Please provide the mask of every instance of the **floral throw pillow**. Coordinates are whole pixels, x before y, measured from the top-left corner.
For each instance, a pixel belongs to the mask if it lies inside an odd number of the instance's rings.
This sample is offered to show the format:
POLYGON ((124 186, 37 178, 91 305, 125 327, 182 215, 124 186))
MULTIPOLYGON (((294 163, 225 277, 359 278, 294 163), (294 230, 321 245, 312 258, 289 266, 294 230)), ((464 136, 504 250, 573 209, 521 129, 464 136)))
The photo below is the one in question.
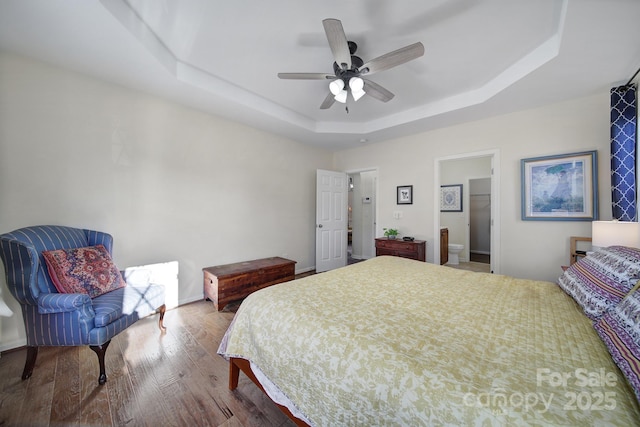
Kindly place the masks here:
POLYGON ((116 289, 126 286, 120 272, 113 262, 109 253, 103 245, 70 249, 64 249, 48 251, 44 251, 43 255, 51 278, 57 290, 61 293, 84 293, 93 298, 116 289))
POLYGON ((600 321, 594 324, 594 327, 607 347, 613 359, 628 380, 633 389, 640 403, 640 290, 637 289, 625 297, 623 301, 602 317, 600 321))
POLYGON ((603 314, 620 302, 634 286, 640 278, 640 249, 618 246, 612 246, 606 248, 602 248, 570 266, 558 280, 559 286, 579 304, 587 316, 594 321, 599 320, 603 314))

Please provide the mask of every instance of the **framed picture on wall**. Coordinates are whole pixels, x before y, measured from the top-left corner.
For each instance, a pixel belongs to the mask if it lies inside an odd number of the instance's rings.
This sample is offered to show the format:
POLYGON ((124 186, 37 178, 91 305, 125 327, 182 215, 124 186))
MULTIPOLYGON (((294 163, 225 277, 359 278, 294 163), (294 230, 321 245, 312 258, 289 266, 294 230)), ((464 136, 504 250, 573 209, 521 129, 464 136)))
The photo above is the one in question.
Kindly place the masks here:
POLYGON ((462 212, 463 210, 462 196, 463 186, 462 184, 457 184, 453 185, 442 185, 440 191, 440 212, 462 212))
POLYGON ((404 186, 398 186, 397 189, 397 204, 412 204, 413 198, 412 194, 413 192, 413 186, 411 185, 408 185, 404 186))
POLYGON ((589 151, 568 154, 531 158, 521 160, 521 202, 522 220, 588 221, 598 220, 597 157, 597 151, 589 151))

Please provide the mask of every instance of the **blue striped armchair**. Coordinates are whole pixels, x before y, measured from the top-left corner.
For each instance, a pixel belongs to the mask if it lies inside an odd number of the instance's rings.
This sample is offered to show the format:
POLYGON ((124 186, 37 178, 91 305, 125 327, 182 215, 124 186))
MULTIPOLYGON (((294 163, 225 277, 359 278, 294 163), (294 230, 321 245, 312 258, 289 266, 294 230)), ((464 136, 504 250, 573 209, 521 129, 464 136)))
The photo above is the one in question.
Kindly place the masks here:
POLYGON ((112 236, 103 232, 60 226, 33 226, 0 235, 0 257, 4 264, 8 289, 21 306, 27 339, 27 357, 22 377, 23 381, 32 375, 40 346, 75 346, 88 345, 98 356, 100 369, 99 384, 104 384, 107 379, 104 362, 106 350, 112 338, 141 318, 159 311, 159 328, 164 332, 163 320, 165 311, 164 298, 164 286, 156 284, 124 286, 93 298, 83 293, 59 293, 50 276, 42 252, 61 249, 73 249, 101 245, 111 254, 113 242, 112 236))

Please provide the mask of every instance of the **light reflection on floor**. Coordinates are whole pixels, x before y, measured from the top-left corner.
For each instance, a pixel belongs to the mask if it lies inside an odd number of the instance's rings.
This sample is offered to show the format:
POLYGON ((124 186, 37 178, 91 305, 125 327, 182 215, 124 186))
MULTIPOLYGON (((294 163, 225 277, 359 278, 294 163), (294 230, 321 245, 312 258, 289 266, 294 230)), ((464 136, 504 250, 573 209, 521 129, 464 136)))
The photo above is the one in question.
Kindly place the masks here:
POLYGON ((490 273, 490 264, 475 262, 461 262, 457 265, 446 264, 447 267, 476 272, 481 272, 490 273))

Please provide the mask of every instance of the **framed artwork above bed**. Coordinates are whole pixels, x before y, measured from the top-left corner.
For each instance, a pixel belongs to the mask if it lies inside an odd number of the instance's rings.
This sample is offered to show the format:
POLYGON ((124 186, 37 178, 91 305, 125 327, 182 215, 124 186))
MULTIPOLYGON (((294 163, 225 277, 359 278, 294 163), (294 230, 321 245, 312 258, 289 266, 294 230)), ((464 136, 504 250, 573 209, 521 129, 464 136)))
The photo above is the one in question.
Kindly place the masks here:
POLYGON ((521 159, 521 198, 522 220, 586 221, 598 220, 597 151, 582 152, 525 159, 521 159))

